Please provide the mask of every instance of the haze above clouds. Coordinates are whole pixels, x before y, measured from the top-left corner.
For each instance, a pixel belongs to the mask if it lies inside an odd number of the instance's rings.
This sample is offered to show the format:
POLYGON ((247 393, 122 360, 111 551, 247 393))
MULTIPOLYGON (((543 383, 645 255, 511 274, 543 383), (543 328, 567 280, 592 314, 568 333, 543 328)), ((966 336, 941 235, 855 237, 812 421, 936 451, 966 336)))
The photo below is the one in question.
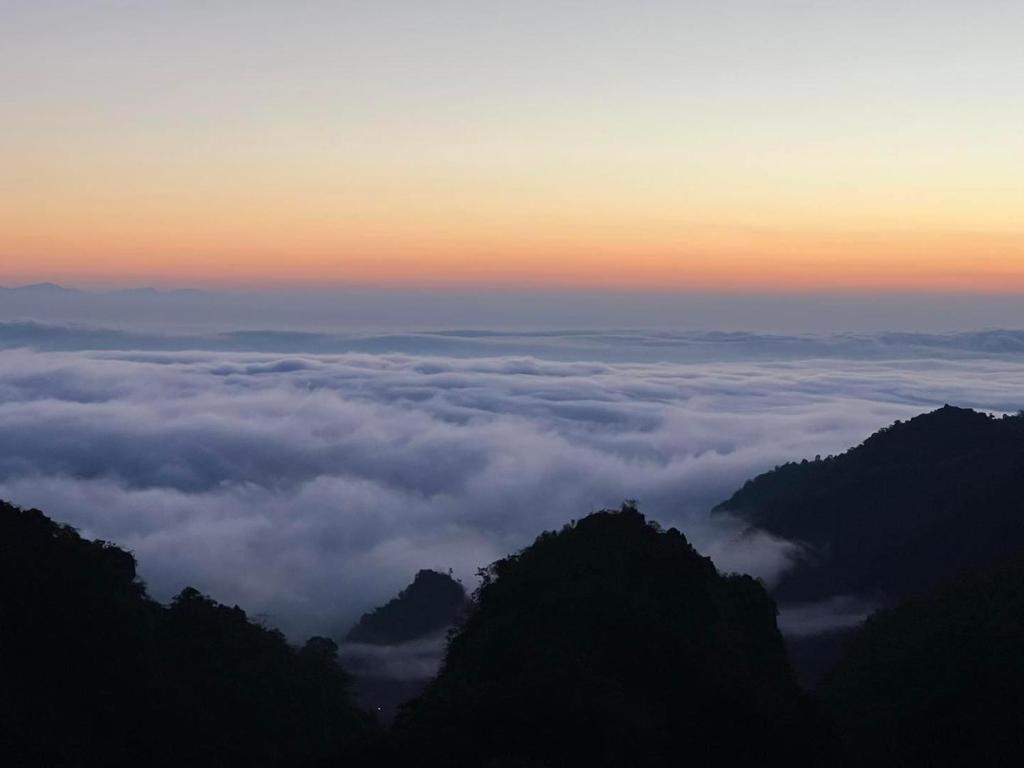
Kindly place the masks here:
POLYGON ((540 532, 631 497, 661 524, 678 526, 722 568, 750 571, 769 580, 797 554, 796 545, 747 534, 729 521, 709 522, 706 512, 747 479, 783 461, 842 451, 888 423, 948 402, 1000 411, 1018 409, 1024 364, 1019 332, 932 337, 894 335, 759 337, 753 335, 602 333, 340 335, 244 334, 189 337, 196 349, 172 348, 181 337, 38 325, 0 325, 0 498, 44 509, 56 518, 133 549, 154 594, 164 600, 188 583, 267 618, 292 636, 343 631, 358 615, 403 587, 420 567, 451 568, 471 587, 476 569, 528 543, 540 532))
POLYGON ((141 288, 110 290, 80 290, 44 283, 0 290, 0 322, 31 320, 47 323, 74 323, 151 332, 206 333, 216 331, 266 330, 367 332, 460 329, 552 331, 557 330, 657 329, 671 331, 757 331, 761 333, 872 332, 892 331, 942 333, 1021 327, 1024 311, 1024 295, 956 295, 881 293, 714 294, 689 292, 627 292, 610 285, 608 291, 508 290, 402 290, 352 286, 348 290, 264 291, 168 290, 141 288))

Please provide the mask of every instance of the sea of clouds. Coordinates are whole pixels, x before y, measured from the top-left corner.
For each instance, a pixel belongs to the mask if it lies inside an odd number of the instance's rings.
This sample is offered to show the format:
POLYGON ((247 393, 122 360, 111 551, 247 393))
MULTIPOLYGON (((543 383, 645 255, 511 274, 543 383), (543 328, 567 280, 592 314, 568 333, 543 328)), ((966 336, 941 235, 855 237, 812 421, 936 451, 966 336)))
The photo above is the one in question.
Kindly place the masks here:
POLYGON ((325 347, 321 337, 262 335, 185 343, 107 332, 101 349, 73 349, 82 329, 31 326, 34 342, 21 324, 0 330, 0 430, 0 498, 38 508, 92 536, 132 549, 153 595, 165 600, 188 584, 264 618, 296 639, 314 633, 341 635, 359 614, 392 596, 421 568, 452 569, 471 588, 478 568, 527 544, 541 531, 634 497, 648 517, 679 528, 723 569, 752 572, 770 582, 799 553, 798 545, 751 533, 733 521, 709 518, 707 510, 730 495, 744 480, 788 460, 840 452, 895 419, 909 417, 947 402, 997 411, 1017 410, 1021 405, 1024 357, 1013 344, 956 342, 927 356, 920 344, 861 338, 859 357, 820 354, 842 341, 807 337, 800 343, 744 336, 739 352, 735 336, 659 337, 655 354, 633 334, 541 334, 491 337, 485 334, 368 337, 325 347))

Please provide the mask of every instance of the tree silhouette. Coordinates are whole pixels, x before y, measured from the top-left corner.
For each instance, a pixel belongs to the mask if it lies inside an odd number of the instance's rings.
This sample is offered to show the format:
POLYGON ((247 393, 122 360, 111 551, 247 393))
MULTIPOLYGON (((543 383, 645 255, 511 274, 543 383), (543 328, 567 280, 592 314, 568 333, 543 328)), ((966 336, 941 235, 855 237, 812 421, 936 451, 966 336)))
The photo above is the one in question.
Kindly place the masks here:
POLYGON ((399 754, 435 765, 609 765, 656 766, 717 760, 826 759, 829 739, 822 718, 795 686, 775 622, 775 606, 759 583, 747 576, 722 576, 674 528, 662 533, 630 504, 618 510, 595 513, 555 533, 544 533, 529 547, 484 569, 475 605, 463 627, 452 637, 442 671, 423 696, 400 713, 396 731, 399 754))
POLYGON ((873 616, 847 644, 845 656, 825 684, 825 694, 840 725, 847 747, 857 766, 1001 766, 1024 765, 1024 558, 1013 562, 961 578, 957 582, 873 616))
POLYGON ((188 587, 166 608, 148 598, 130 554, 106 542, 83 540, 73 528, 56 524, 36 510, 25 511, 0 502, 0 756, 9 765, 83 766, 153 765, 157 766, 294 765, 362 755, 374 733, 371 719, 352 705, 348 677, 336 661, 336 645, 322 638, 313 638, 301 649, 293 649, 280 633, 252 623, 240 608, 223 606, 188 587))
POLYGON ((927 591, 961 574, 1024 550, 1024 495, 1020 492, 1024 470, 1024 418, 1015 415, 998 418, 971 410, 947 406, 904 422, 895 422, 844 454, 819 461, 787 464, 749 481, 714 512, 732 514, 782 538, 809 544, 808 555, 798 567, 783 575, 773 594, 781 601, 814 601, 840 594, 869 595, 889 602, 927 591))
POLYGON ((418 639, 445 629, 460 620, 468 606, 469 601, 463 586, 450 575, 424 569, 417 573, 412 583, 386 604, 362 616, 347 634, 347 641, 374 644, 396 644, 418 639))

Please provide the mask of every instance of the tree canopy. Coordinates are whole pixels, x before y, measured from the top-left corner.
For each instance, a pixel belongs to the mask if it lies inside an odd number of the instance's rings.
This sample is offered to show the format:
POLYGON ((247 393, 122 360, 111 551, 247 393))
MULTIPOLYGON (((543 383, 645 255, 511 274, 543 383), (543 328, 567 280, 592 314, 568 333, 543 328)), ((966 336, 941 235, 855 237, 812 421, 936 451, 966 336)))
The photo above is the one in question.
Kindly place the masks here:
POLYGON ((677 529, 661 530, 628 504, 620 510, 595 513, 558 531, 542 534, 531 546, 484 569, 473 612, 451 640, 443 669, 422 697, 400 713, 397 734, 399 749, 427 757, 430 764, 460 766, 501 765, 674 765, 687 761, 824 758, 828 749, 827 730, 815 709, 795 686, 775 622, 775 606, 760 584, 748 576, 721 576, 709 559, 699 556, 677 529))
POLYGON ((910 599, 895 608, 875 614, 847 643, 845 655, 826 683, 824 692, 855 764, 867 766, 1006 766, 1024 763, 1024 558, 960 579, 925 596, 910 599))
POLYGON ((750 481, 714 511, 729 513, 780 537, 809 544, 806 560, 784 576, 773 592, 779 600, 812 601, 840 594, 872 595, 892 601, 936 587, 955 575, 1012 556, 1024 549, 1024 418, 1016 416, 995 417, 972 410, 949 406, 885 428, 840 456, 785 464, 750 481))
POLYGON ((469 599, 463 586, 450 575, 431 570, 423 569, 416 574, 413 582, 387 603, 362 616, 347 634, 346 641, 375 644, 396 644, 415 640, 443 630, 460 620, 469 605, 469 599))
POLYGON ((151 600, 137 577, 134 556, 108 543, 83 539, 73 528, 55 523, 40 512, 0 503, 0 750, 12 765, 81 766, 118 765, 273 766, 312 763, 358 756, 374 732, 371 719, 351 704, 348 677, 336 661, 333 641, 315 637, 299 650, 290 646, 281 634, 252 622, 241 608, 224 606, 187 587, 166 607, 151 600))

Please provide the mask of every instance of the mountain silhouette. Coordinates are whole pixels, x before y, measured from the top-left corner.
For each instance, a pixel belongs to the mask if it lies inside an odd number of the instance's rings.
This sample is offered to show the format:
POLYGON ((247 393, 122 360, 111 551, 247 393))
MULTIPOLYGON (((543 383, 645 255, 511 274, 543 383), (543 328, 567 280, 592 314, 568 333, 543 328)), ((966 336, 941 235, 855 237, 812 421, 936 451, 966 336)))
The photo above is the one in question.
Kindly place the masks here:
POLYGON ((923 766, 1015 765, 1024 760, 1024 501, 1024 417, 990 415, 949 406, 884 429, 840 456, 787 464, 750 481, 715 510, 806 546, 808 555, 779 583, 774 596, 750 576, 721 573, 675 529, 662 530, 629 503, 582 518, 482 570, 472 600, 452 576, 424 569, 392 600, 362 617, 339 644, 317 636, 297 648, 244 613, 187 587, 166 606, 149 598, 132 554, 108 542, 89 540, 41 513, 0 502, 0 764, 56 766, 254 766, 407 764, 438 766, 666 766, 684 763, 923 766), (839 595, 877 595, 884 607, 860 627, 787 647, 777 625, 775 598, 812 603, 839 595), (800 690, 790 661, 794 649, 829 671, 817 699, 800 690), (356 696, 384 719, 404 700, 394 725, 385 731, 357 703, 356 696), (363 653, 354 677, 339 661, 353 647, 363 653))
POLYGON ((359 702, 386 724, 392 721, 400 705, 418 696, 436 673, 444 650, 445 632, 463 619, 470 606, 470 600, 462 584, 450 575, 431 570, 419 570, 412 582, 393 599, 363 616, 348 632, 341 649, 341 655, 353 678, 354 691, 359 702))
POLYGON ((298 765, 360 754, 373 734, 371 719, 352 705, 347 674, 336 661, 337 645, 323 638, 312 638, 300 650, 290 646, 281 634, 252 622, 240 608, 223 606, 189 587, 165 607, 148 598, 131 554, 107 542, 84 539, 74 529, 53 522, 37 510, 23 510, 0 501, 0 762, 6 765, 85 766, 221 766, 228 765, 271 766, 298 765))
POLYGON ((424 569, 416 574, 412 583, 386 604, 362 616, 347 634, 345 641, 381 645, 405 643, 445 630, 460 619, 468 607, 469 599, 463 586, 450 575, 424 569))
POLYGON ((1024 558, 962 577, 951 584, 874 615, 847 642, 845 655, 824 686, 824 693, 838 721, 852 764, 867 766, 1010 766, 1024 763, 1024 558))
POLYGON ((63 295, 76 295, 84 293, 79 290, 71 288, 67 288, 58 284, 50 282, 40 282, 31 284, 9 287, 0 286, 0 292, 34 295, 43 298, 48 296, 63 295))
POLYGON ((827 760, 827 728, 793 680, 775 618, 775 605, 757 580, 719 574, 709 559, 699 556, 677 529, 662 531, 629 504, 620 510, 595 513, 556 532, 544 533, 529 547, 484 569, 472 612, 451 639, 442 670, 420 698, 403 709, 396 724, 396 748, 402 758, 443 766, 520 765, 657 766, 718 761, 827 760))
POLYGON ((773 593, 781 601, 813 601, 843 594, 876 596, 885 604, 928 590, 962 573, 1012 556, 1024 549, 1024 420, 1021 416, 996 417, 968 409, 946 407, 887 427, 840 456, 786 464, 752 480, 714 510, 716 514, 729 513, 775 535, 808 545, 807 556, 779 582, 773 593))

